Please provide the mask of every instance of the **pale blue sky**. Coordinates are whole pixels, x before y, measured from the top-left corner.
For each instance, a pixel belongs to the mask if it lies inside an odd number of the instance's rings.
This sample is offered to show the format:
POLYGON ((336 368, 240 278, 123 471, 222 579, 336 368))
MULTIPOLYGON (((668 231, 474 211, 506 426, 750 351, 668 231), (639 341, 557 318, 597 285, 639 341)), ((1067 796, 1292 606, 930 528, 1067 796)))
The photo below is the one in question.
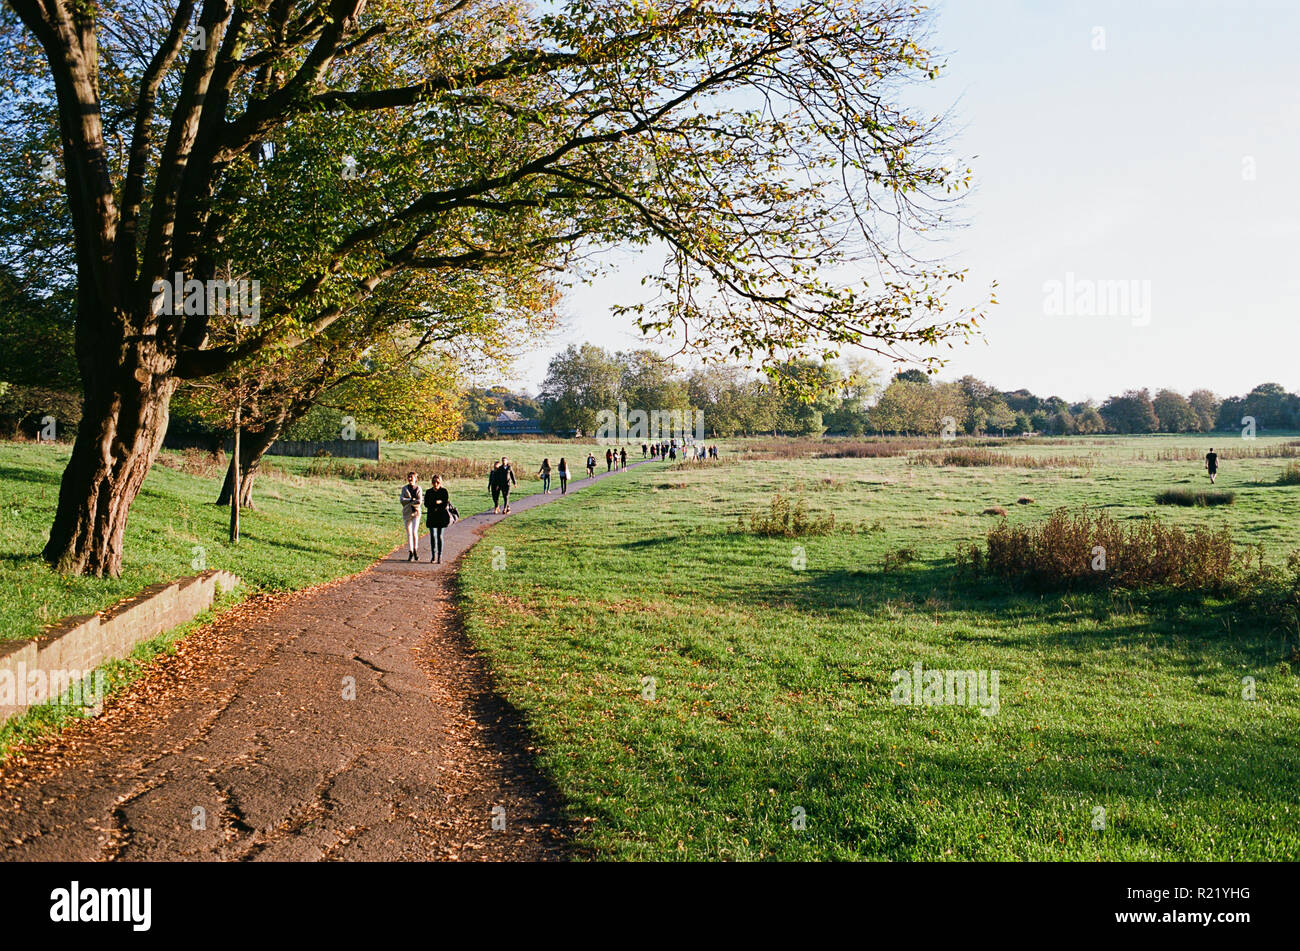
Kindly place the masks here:
MULTIPOLYGON (((985 339, 953 352, 943 379, 973 372, 1002 388, 1026 387, 1041 395, 1098 399, 1130 387, 1212 388, 1224 396, 1269 380, 1300 391, 1300 68, 1300 4, 1291 0, 951 0, 939 6, 933 46, 948 52, 946 76, 914 99, 925 112, 952 107, 955 151, 973 165, 977 187, 965 209, 968 226, 950 238, 951 261, 969 269, 972 294, 997 281, 999 301, 984 327, 985 339), (1044 282, 1065 280, 1138 281, 1150 289, 1150 321, 1119 316, 1046 316, 1044 282), (1104 29, 1105 51, 1094 51, 1097 27, 1104 29)), ((609 315, 608 303, 638 295, 640 274, 659 267, 657 255, 620 254, 618 274, 568 295, 564 328, 521 363, 514 383, 535 391, 553 351, 586 340, 614 349, 639 345, 634 327, 609 315)))

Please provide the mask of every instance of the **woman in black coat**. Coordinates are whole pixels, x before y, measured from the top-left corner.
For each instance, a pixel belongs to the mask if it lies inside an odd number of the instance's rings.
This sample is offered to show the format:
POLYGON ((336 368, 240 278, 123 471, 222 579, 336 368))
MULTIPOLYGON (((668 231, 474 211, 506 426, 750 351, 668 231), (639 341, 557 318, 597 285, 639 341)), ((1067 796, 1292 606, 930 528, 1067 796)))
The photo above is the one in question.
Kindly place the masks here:
POLYGON ((427 522, 430 532, 431 562, 440 564, 443 547, 443 531, 450 523, 450 506, 448 490, 443 486, 440 476, 434 475, 432 485, 424 494, 424 503, 427 514, 427 522))

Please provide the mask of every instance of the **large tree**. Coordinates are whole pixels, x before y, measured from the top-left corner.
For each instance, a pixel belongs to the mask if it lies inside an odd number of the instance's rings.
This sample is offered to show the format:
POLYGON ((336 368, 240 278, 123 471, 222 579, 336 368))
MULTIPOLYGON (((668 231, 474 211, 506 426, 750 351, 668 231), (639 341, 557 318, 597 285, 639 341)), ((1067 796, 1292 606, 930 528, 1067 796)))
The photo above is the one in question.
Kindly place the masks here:
POLYGON ((921 43, 928 17, 910 2, 826 0, 790 4, 731 0, 578 0, 538 12, 492 0, 8 0, 27 32, 17 37, 6 19, 5 53, 16 74, 35 77, 20 92, 47 105, 56 122, 76 287, 76 346, 84 408, 44 556, 64 572, 118 573, 127 514, 163 437, 171 398, 180 382, 218 374, 267 347, 299 347, 413 269, 453 276, 522 260, 549 267, 560 251, 638 242, 667 248, 667 266, 653 278, 666 294, 653 306, 633 308, 644 329, 669 333, 708 353, 781 362, 806 349, 858 344, 893 355, 970 331, 971 314, 944 315, 945 292, 962 274, 909 256, 907 234, 943 223, 945 202, 969 177, 938 154, 934 124, 911 117, 894 99, 901 84, 937 72, 921 43), (160 307, 159 283, 173 277, 209 283, 227 272, 261 282, 261 318, 237 340, 214 340, 214 307, 160 307), (289 188, 323 196, 307 221, 266 213, 289 188), (367 199, 336 202, 339 169, 370 171, 367 199), (351 137, 353 152, 301 161, 313 137, 329 146, 351 137), (856 259, 861 280, 845 287, 845 262, 856 259), (29 68, 34 53, 44 60, 43 76, 29 68))

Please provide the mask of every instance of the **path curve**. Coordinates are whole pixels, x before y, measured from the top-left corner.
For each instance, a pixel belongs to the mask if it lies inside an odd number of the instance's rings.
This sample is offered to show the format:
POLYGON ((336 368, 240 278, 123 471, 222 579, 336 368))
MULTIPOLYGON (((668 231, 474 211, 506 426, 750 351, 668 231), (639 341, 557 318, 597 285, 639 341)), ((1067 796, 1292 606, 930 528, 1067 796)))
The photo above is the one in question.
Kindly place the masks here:
MULTIPOLYGON (((0 860, 553 860, 566 858, 570 837, 559 794, 534 765, 534 743, 519 713, 495 693, 487 666, 463 632, 451 582, 461 557, 499 517, 486 512, 463 519, 445 532, 444 563, 428 563, 428 537, 421 539, 422 563, 406 562, 404 545, 359 574, 287 596, 256 595, 185 638, 122 693, 106 701, 101 716, 76 724, 46 743, 15 751, 0 768, 0 860)), ((513 501, 513 513, 569 498, 554 490, 513 501)), ((612 472, 570 483, 570 496, 619 473, 612 472)))

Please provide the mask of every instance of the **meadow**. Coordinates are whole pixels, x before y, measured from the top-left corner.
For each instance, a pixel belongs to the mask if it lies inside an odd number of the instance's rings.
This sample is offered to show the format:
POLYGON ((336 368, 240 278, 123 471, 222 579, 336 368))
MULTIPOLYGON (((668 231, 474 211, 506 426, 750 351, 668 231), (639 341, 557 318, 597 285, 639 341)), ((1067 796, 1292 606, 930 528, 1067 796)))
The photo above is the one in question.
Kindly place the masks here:
MULTIPOLYGON (((282 591, 306 587, 359 571, 404 541, 397 496, 406 471, 418 461, 433 463, 472 459, 481 474, 448 478, 449 491, 467 514, 490 507, 485 476, 493 458, 515 453, 528 462, 519 473, 521 496, 541 489, 533 474, 544 453, 573 446, 477 441, 438 445, 407 444, 384 446, 383 461, 396 466, 387 479, 368 478, 377 465, 356 460, 268 457, 254 487, 254 508, 242 513, 240 542, 228 543, 229 508, 214 505, 225 469, 204 452, 161 452, 129 516, 123 574, 117 579, 67 578, 50 573, 39 557, 48 533, 70 447, 61 443, 0 442, 0 589, 0 641, 28 637, 62 617, 102 610, 148 585, 189 575, 205 568, 230 570, 240 576, 249 590, 282 591), (339 478, 328 471, 334 465, 365 471, 352 478, 339 478)), ((433 472, 419 473, 426 487, 433 472)))
MULTIPOLYGON (((1028 591, 957 567, 958 546, 981 543, 996 524, 1037 525, 1055 508, 1086 506, 1122 523, 1153 518, 1186 527, 1229 528, 1242 551, 1279 566, 1300 543, 1300 488, 1284 478, 1295 452, 1288 439, 1231 440, 1220 436, 988 441, 948 448, 930 441, 720 440, 721 462, 645 465, 561 503, 517 514, 495 526, 466 559, 459 582, 467 633, 490 660, 499 691, 524 714, 537 738, 539 761, 564 794, 576 825, 576 855, 595 859, 1164 860, 1295 859, 1300 853, 1296 731, 1300 724, 1300 631, 1279 627, 1239 598, 1186 591, 1028 591), (997 673, 996 713, 989 706, 894 703, 897 674, 921 668, 997 673), (1217 490, 1235 493, 1230 505, 1156 505, 1158 493, 1209 486, 1198 460, 1212 443, 1222 458, 1217 490), (778 495, 805 509, 810 527, 786 538, 754 531, 778 495)), ((197 454, 165 453, 147 480, 128 527, 126 569, 120 579, 63 579, 38 561, 68 448, 41 444, 0 445, 0 637, 27 637, 58 617, 105 608, 149 583, 193 573, 198 562, 239 573, 248 592, 300 588, 359 570, 402 541, 394 497, 405 468, 444 468, 462 513, 484 510, 486 464, 504 454, 517 461, 522 494, 541 488, 532 476, 543 455, 579 464, 588 447, 579 442, 482 442, 384 447, 384 474, 350 460, 270 459, 236 547, 223 541, 228 510, 213 505, 222 470, 197 454)))
POLYGON ((1121 521, 1158 517, 1183 526, 1229 527, 1237 544, 1275 565, 1300 544, 1300 490, 1278 483, 1290 451, 1281 441, 1255 440, 1245 458, 1223 462, 1217 488, 1236 492, 1235 503, 1211 508, 1156 506, 1159 491, 1209 484, 1197 463, 1210 439, 1149 437, 1017 443, 1006 453, 1087 459, 1064 465, 939 465, 915 455, 827 459, 791 446, 777 456, 723 464, 642 467, 607 488, 503 522, 489 536, 506 554, 504 570, 495 570, 486 545, 471 551, 462 578, 467 629, 491 660, 504 696, 524 711, 540 740, 542 763, 570 802, 584 856, 621 859, 1116 860, 1295 859, 1300 853, 1294 790, 1300 780, 1300 683, 1293 672, 1299 631, 1279 629, 1240 600, 1182 591, 1028 592, 956 569, 954 549, 983 539, 1005 509, 1009 524, 1033 523, 1057 507, 1087 505, 1121 521), (994 716, 975 706, 894 703, 895 675, 919 665, 926 669, 998 672, 1000 696, 994 716), (803 501, 813 521, 833 514, 835 529, 792 539, 755 534, 745 519, 768 510, 774 495, 803 501))

